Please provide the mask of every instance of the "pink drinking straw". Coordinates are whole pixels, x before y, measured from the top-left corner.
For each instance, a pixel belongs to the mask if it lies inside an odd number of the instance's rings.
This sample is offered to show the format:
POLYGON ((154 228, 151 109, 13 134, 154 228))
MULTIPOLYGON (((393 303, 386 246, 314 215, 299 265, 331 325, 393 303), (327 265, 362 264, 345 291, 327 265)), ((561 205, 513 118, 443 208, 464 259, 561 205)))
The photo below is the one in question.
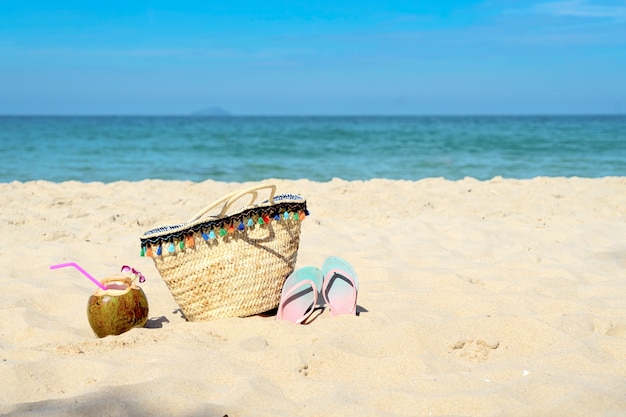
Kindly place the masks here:
POLYGON ((93 282, 100 288, 104 290, 107 290, 106 285, 105 287, 102 283, 92 276, 90 274, 77 264, 73 262, 68 262, 70 263, 66 263, 54 265, 50 265, 50 269, 54 269, 66 267, 74 267, 93 282))

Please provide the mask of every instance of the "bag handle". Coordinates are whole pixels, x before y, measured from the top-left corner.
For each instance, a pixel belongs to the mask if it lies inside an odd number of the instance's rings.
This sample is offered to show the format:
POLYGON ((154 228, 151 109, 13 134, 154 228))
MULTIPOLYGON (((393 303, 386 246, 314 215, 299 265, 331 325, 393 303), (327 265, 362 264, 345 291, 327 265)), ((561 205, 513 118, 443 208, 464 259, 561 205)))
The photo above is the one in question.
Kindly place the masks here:
POLYGON ((194 215, 187 223, 193 222, 199 219, 203 216, 217 207, 223 204, 222 209, 217 217, 223 217, 225 214, 236 201, 249 194, 252 196, 249 204, 250 207, 257 199, 259 190, 268 189, 270 190, 270 195, 269 200, 270 204, 274 203, 274 198, 276 191, 276 186, 273 184, 262 184, 245 190, 232 192, 220 198, 194 215))

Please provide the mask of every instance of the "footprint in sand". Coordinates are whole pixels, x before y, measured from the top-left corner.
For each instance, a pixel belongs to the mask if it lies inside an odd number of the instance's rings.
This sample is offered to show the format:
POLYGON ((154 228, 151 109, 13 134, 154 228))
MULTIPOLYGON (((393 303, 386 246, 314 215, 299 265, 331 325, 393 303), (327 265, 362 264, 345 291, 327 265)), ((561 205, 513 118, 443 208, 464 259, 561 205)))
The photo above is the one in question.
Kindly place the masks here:
POLYGON ((618 337, 622 338, 626 337, 626 324, 613 321, 609 319, 597 319, 594 323, 594 332, 605 335, 614 337, 618 337))
POLYGON ((450 348, 460 357, 473 362, 480 363, 484 362, 490 358, 494 352, 500 345, 499 341, 490 339, 486 341, 481 339, 461 339, 451 344, 450 343, 450 348))
POLYGON ((250 352, 260 352, 268 347, 268 343, 266 339, 262 337, 251 337, 243 340, 239 343, 240 349, 250 352))

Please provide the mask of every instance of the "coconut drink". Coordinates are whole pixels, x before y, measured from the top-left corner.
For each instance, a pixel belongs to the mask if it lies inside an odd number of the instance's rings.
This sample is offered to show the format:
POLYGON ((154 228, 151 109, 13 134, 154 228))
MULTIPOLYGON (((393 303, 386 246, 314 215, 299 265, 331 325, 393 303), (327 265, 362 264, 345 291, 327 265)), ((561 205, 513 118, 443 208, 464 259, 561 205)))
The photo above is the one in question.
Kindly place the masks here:
POLYGON ((104 337, 110 335, 118 335, 126 332, 135 327, 142 327, 146 324, 148 317, 148 301, 142 289, 135 284, 134 280, 130 277, 119 274, 115 276, 106 278, 100 281, 107 288, 104 290, 100 288, 89 298, 87 308, 87 315, 90 326, 98 337, 104 337))
POLYGON ((148 317, 148 303, 145 293, 134 281, 144 282, 145 278, 140 272, 128 266, 123 266, 120 274, 105 278, 99 281, 93 277, 74 262, 65 264, 54 265, 49 268, 54 269, 67 266, 73 266, 99 287, 90 297, 87 306, 87 315, 90 326, 96 335, 101 338, 110 335, 119 335, 128 331, 135 327, 142 327, 146 324, 148 317))

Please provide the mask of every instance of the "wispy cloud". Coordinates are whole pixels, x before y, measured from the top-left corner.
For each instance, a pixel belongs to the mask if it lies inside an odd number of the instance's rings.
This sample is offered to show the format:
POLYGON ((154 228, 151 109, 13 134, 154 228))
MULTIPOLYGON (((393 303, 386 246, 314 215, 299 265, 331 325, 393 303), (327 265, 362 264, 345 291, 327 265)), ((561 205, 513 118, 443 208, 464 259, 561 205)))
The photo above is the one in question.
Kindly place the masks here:
POLYGON ((622 0, 618 1, 566 0, 539 2, 522 8, 506 9, 501 12, 500 28, 506 22, 506 28, 502 31, 504 39, 521 43, 550 46, 595 45, 613 46, 624 45, 626 41, 624 27, 626 20, 626 1, 622 0))
POLYGON ((571 0, 567 1, 549 2, 537 4, 532 7, 532 11, 535 13, 557 16, 564 16, 590 18, 601 18, 626 19, 626 1, 619 4, 593 4, 583 0, 571 0))

